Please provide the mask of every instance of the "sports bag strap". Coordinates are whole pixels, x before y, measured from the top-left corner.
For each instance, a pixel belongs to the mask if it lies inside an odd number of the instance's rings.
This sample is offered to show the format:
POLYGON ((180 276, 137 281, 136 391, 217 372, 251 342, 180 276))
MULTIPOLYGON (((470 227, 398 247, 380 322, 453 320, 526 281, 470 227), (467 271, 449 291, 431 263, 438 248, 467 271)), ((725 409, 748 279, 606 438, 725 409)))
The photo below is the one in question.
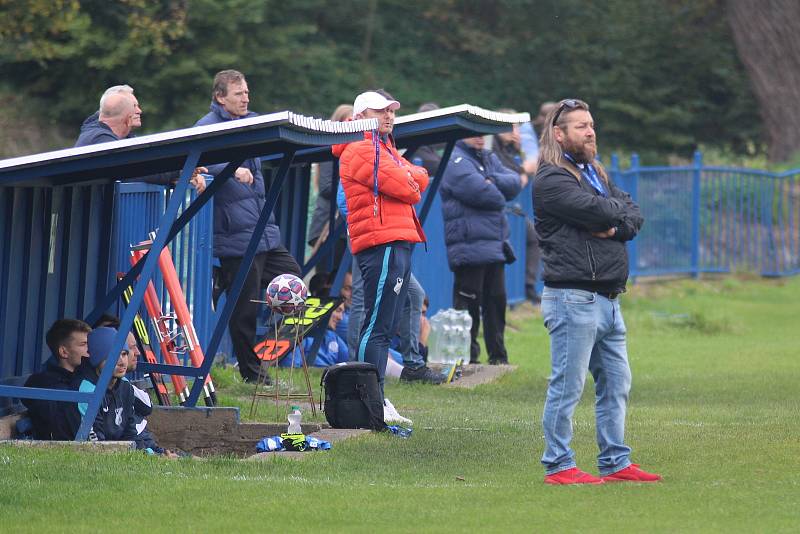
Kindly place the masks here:
POLYGON ((367 402, 366 384, 357 384, 356 387, 359 397, 369 414, 370 421, 370 425, 373 430, 385 430, 387 427, 383 417, 383 413, 376 414, 373 406, 367 402))

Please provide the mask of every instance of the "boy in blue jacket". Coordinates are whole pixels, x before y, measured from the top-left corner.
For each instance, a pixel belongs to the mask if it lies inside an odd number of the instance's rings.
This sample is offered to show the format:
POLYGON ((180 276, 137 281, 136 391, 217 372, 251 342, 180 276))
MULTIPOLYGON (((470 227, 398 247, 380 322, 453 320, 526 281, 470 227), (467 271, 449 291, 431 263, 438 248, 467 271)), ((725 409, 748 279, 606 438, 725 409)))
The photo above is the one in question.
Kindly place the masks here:
MULTIPOLYGON (((134 441, 137 448, 152 453, 162 454, 168 452, 158 446, 149 433, 140 434, 137 429, 134 405, 136 400, 132 384, 124 378, 128 368, 129 350, 125 349, 120 352, 113 374, 112 379, 104 396, 101 407, 96 416, 90 432, 90 441, 134 441)), ((72 385, 74 389, 84 392, 93 392, 104 367, 117 330, 110 327, 100 327, 91 331, 88 336, 88 346, 89 358, 76 372, 72 385)), ((67 411, 67 416, 76 432, 88 407, 88 403, 79 403, 67 411)))

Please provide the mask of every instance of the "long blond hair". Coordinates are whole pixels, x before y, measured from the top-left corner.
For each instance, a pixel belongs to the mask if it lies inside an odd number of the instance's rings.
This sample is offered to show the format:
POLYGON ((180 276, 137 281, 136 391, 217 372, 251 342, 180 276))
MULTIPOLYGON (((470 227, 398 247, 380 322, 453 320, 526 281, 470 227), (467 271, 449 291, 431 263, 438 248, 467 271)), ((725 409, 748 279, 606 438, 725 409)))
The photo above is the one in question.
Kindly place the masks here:
POLYGON ((330 118, 331 121, 340 122, 344 121, 352 117, 353 113, 353 106, 349 104, 340 104, 333 112, 330 118))
MULTIPOLYGON (((579 110, 589 111, 589 106, 586 102, 576 99, 566 99, 561 101, 546 114, 539 142, 539 152, 538 165, 540 169, 544 163, 564 168, 581 180, 580 172, 569 162, 563 156, 563 149, 556 139, 554 133, 556 126, 563 129, 569 114, 579 110)), ((592 164, 604 181, 608 182, 607 174, 603 166, 599 161, 595 160, 592 164)))

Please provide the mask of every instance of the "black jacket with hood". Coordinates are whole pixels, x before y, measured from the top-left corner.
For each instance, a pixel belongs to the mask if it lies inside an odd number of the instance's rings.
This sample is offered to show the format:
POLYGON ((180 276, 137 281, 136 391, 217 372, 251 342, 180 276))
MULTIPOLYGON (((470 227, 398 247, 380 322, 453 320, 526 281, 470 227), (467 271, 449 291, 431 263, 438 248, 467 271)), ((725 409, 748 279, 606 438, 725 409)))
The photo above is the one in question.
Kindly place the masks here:
MULTIPOLYGON (((22 403, 26 406, 33 428, 33 438, 39 440, 51 440, 70 441, 74 439, 75 432, 62 414, 74 407, 74 403, 36 399, 22 399, 22 403)), ((25 383, 25 387, 31 387, 62 390, 70 390, 74 373, 57 365, 55 355, 46 361, 42 371, 31 375, 25 383)))
POLYGON ((644 222, 639 209, 628 194, 617 187, 609 180, 606 186, 609 191, 608 197, 601 196, 575 169, 575 173, 565 168, 543 163, 536 174, 533 190, 535 225, 542 253, 543 277, 546 287, 581 289, 595 292, 612 293, 624 291, 629 272, 628 256, 625 243, 635 237, 644 222), (616 226, 616 234, 610 238, 593 237, 592 232, 602 232, 616 226))
MULTIPOLYGON (((135 398, 132 385, 128 380, 117 379, 112 387, 106 390, 99 410, 92 426, 90 434, 90 440, 103 441, 135 441, 138 449, 146 449, 148 445, 142 441, 137 430, 134 408, 135 398)), ((85 362, 76 371, 72 383, 72 388, 84 392, 94 392, 99 378, 95 368, 85 362)), ((73 429, 73 439, 80 425, 80 422, 88 407, 86 403, 72 404, 72 409, 67 412, 67 416, 73 429)))

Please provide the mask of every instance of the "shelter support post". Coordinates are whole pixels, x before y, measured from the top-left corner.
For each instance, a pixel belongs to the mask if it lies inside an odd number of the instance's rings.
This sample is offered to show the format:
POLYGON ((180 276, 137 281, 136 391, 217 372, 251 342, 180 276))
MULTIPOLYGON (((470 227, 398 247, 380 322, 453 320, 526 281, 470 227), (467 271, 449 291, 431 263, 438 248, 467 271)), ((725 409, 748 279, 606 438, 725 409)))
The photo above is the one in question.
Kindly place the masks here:
POLYGON ((450 140, 447 143, 440 163, 436 173, 428 188, 424 202, 419 215, 420 224, 424 226, 424 224, 432 205, 442 179, 445 170, 449 162, 455 144, 455 140, 450 140))
POLYGON ((113 372, 128 334, 133 324, 134 317, 142 302, 147 284, 154 274, 159 254, 166 245, 169 232, 167 228, 176 218, 178 210, 185 195, 189 182, 200 156, 200 151, 193 150, 187 156, 173 195, 171 197, 166 209, 159 222, 159 228, 150 251, 155 250, 155 254, 147 256, 142 269, 140 281, 136 285, 128 306, 122 316, 119 329, 114 338, 110 352, 97 382, 95 392, 88 404, 87 410, 83 416, 80 426, 75 438, 76 441, 85 441, 88 437, 106 390, 112 378, 113 372))
POLYGON ((186 406, 194 407, 202 390, 205 379, 209 372, 224 331, 229 321, 244 284, 248 272, 252 264, 259 243, 271 213, 275 206, 293 158, 295 151, 291 150, 284 154, 269 191, 263 208, 235 278, 228 292, 225 305, 219 317, 207 349, 205 359, 201 367, 202 373, 195 378, 186 406))

